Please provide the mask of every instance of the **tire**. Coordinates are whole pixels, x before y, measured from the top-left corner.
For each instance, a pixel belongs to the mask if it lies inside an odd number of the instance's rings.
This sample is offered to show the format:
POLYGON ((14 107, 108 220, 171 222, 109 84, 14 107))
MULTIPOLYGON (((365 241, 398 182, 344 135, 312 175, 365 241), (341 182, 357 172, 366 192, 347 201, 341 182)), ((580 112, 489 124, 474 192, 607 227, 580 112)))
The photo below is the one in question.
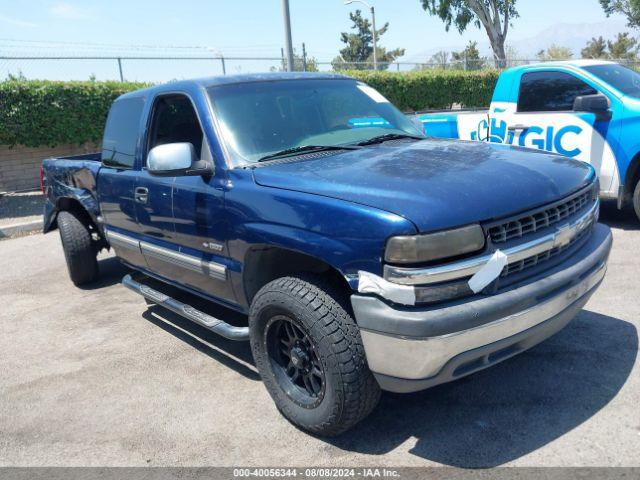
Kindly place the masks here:
POLYGON ((93 242, 90 231, 82 220, 75 213, 68 211, 61 211, 57 217, 58 228, 60 232, 61 241, 70 277, 73 283, 77 286, 83 285, 94 281, 98 276, 97 252, 93 242))
POLYGON ((639 221, 640 219, 640 179, 636 184, 634 189, 633 196, 633 205, 634 211, 639 221))
POLYGON ((347 301, 331 285, 318 277, 317 276, 284 277, 268 283, 256 295, 251 305, 249 319, 251 348, 257 368, 269 393, 282 414, 295 425, 314 434, 325 436, 336 436, 352 427, 370 414, 380 399, 380 389, 367 364, 358 326, 348 312, 347 301))

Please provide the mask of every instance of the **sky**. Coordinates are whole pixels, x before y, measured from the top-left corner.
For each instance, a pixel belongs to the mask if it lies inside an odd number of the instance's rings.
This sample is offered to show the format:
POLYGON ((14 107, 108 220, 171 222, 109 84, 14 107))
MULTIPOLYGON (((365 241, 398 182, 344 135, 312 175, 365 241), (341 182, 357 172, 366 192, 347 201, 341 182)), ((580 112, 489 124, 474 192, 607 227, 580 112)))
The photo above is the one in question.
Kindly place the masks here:
MULTIPOLYGON (((0 0, 0 55, 83 55, 91 56, 114 55, 204 55, 279 57, 284 41, 281 0, 126 0, 0 0), (193 50, 177 47, 200 47, 193 50)), ((598 0, 519 0, 517 6, 521 16, 513 22, 507 41, 526 57, 558 38, 578 46, 585 36, 603 35, 607 37, 625 28, 624 18, 617 16, 606 19, 598 0)), ((485 32, 472 26, 461 35, 454 29, 446 33, 443 22, 423 11, 420 0, 368 0, 376 9, 376 24, 390 23, 389 31, 381 38, 380 44, 388 48, 405 47, 407 52, 401 60, 408 62, 424 62, 437 50, 461 49, 469 41, 478 41, 484 54, 490 54, 485 32)), ((290 0, 293 44, 299 51, 304 41, 308 53, 321 61, 330 61, 341 49, 340 32, 350 30, 349 12, 362 7, 355 4, 345 6, 342 0, 290 0)), ((0 79, 8 71, 19 67, 27 76, 78 76, 86 79, 92 72, 99 77, 117 77, 117 64, 113 61, 31 61, 20 63, 0 59, 0 79)), ((221 73, 219 62, 197 61, 183 61, 122 61, 126 78, 141 80, 161 75, 170 78, 182 78, 181 71, 199 70, 188 76, 200 75, 200 69, 209 74, 221 73)), ((227 72, 267 70, 275 61, 230 62, 226 64, 227 72)))

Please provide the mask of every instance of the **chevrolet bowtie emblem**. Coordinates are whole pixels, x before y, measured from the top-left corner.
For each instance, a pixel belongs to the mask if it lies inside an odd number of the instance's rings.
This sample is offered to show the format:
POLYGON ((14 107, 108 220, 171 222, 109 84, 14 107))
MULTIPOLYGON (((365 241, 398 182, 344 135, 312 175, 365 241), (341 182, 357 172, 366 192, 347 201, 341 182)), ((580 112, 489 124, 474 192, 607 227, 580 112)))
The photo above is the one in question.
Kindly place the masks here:
POLYGON ((586 228, 591 224, 594 218, 593 214, 585 217, 573 224, 563 226, 558 228, 554 236, 553 247, 562 247, 567 245, 575 238, 586 228))
POLYGON ((569 224, 558 229, 555 235, 554 240, 554 247, 561 247, 569 244, 571 241, 577 234, 581 229, 572 228, 569 224))

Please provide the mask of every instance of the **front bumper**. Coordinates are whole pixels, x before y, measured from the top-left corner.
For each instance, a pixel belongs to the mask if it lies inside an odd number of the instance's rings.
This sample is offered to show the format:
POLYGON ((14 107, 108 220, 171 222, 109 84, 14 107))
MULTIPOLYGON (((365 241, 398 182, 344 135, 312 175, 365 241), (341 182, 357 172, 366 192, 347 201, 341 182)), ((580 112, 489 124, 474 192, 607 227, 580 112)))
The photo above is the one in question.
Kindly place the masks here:
POLYGON ((597 223, 589 240, 567 260, 542 275, 495 295, 481 295, 444 305, 421 308, 395 308, 376 297, 357 295, 351 297, 354 313, 359 326, 369 366, 383 389, 398 392, 416 391, 456 379, 495 364, 531 347, 552 335, 565 326, 580 310, 603 279, 612 242, 610 228, 597 223))

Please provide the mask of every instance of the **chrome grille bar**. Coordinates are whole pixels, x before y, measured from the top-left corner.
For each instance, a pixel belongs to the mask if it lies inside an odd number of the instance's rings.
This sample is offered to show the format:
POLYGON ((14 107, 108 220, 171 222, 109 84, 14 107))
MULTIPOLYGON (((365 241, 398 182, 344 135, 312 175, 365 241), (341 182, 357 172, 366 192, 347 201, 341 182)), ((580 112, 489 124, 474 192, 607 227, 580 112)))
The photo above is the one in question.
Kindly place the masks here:
POLYGON ((507 220, 497 224, 491 225, 488 229, 489 236, 493 244, 504 243, 513 239, 522 237, 558 223, 585 208, 592 198, 593 192, 593 187, 591 186, 586 189, 566 200, 559 203, 532 211, 520 216, 513 217, 507 220))
MULTIPOLYGON (((421 268, 399 267, 385 264, 384 271, 384 278, 389 281, 404 285, 420 285, 450 281, 471 276, 483 267, 491 257, 491 253, 439 266, 421 268)), ((508 256, 506 269, 510 265, 567 245, 585 230, 597 221, 599 205, 599 201, 596 200, 589 210, 572 222, 559 226, 551 233, 502 251, 508 256)))

